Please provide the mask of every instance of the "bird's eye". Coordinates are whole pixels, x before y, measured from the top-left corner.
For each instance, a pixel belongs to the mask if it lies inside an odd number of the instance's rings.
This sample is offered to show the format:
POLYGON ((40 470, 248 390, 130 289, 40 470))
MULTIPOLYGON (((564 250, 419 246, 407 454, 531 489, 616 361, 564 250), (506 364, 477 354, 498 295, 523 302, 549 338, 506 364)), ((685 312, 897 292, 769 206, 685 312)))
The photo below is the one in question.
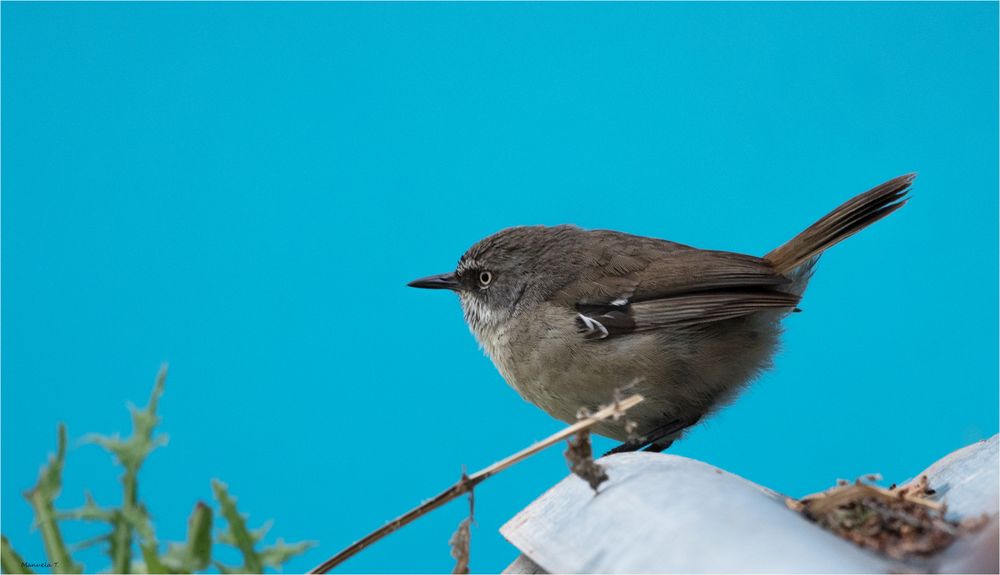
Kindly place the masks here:
POLYGON ((485 288, 489 286, 493 280, 493 274, 490 272, 485 270, 480 272, 478 278, 480 287, 485 288))

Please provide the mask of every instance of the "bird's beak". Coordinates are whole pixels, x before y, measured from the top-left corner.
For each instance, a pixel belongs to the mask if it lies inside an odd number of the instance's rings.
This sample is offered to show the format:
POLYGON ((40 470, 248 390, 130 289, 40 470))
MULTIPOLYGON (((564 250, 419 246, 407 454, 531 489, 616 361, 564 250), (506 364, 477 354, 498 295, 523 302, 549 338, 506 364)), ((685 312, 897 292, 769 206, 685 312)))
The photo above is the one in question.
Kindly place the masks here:
POLYGON ((445 273, 415 280, 406 284, 410 287, 430 289, 449 289, 455 291, 459 289, 461 285, 454 273, 445 273))

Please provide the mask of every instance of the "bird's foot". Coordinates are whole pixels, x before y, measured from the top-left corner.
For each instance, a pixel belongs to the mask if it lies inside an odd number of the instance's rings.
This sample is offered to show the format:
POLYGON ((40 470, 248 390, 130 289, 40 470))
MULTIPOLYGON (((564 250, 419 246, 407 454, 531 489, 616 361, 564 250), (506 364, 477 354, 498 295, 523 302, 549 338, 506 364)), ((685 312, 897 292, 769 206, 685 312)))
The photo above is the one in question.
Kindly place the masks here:
POLYGON ((643 437, 627 441, 603 454, 603 456, 619 453, 636 451, 641 450, 651 452, 661 452, 669 448, 679 432, 697 423, 700 418, 684 421, 677 419, 653 429, 643 437))

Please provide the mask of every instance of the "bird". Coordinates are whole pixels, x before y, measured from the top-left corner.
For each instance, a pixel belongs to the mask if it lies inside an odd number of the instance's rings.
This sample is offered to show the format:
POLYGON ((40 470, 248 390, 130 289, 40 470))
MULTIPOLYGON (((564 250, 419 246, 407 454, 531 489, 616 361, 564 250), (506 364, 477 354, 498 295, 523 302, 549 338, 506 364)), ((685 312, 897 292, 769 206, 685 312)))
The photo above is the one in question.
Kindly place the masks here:
POLYGON ((771 366, 779 345, 783 319, 797 310, 818 259, 825 250, 905 206, 915 173, 899 176, 850 199, 782 245, 760 257, 731 252, 700 249, 675 242, 608 230, 588 230, 572 225, 508 227, 477 242, 462 255, 454 271, 413 280, 409 287, 448 290, 458 294, 466 323, 505 381, 525 399, 560 421, 575 422, 581 409, 594 411, 623 392, 639 393, 646 399, 628 412, 628 419, 606 420, 592 430, 622 443, 608 453, 641 450, 658 452, 667 448, 689 428, 727 404, 771 366))

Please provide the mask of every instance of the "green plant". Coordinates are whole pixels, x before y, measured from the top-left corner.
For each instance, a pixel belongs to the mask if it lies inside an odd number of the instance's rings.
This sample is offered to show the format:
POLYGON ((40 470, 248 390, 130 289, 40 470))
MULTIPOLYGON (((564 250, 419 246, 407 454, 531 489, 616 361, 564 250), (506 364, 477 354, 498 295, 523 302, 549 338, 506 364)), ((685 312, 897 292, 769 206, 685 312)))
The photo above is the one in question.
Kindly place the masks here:
MULTIPOLYGON (((314 545, 311 541, 286 545, 280 538, 274 546, 258 549, 258 545, 270 526, 251 531, 247 526, 245 516, 239 512, 225 484, 217 480, 212 481, 213 493, 227 526, 213 538, 214 511, 202 501, 197 503, 189 519, 186 541, 168 544, 163 554, 146 508, 139 498, 138 473, 144 461, 154 449, 166 442, 166 435, 153 435, 160 418, 156 415, 158 401, 163 392, 166 376, 165 367, 160 370, 147 407, 142 410, 130 405, 134 433, 129 437, 90 435, 86 440, 101 446, 110 452, 124 469, 122 477, 123 497, 119 507, 100 507, 88 493, 83 507, 59 512, 54 503, 61 491, 67 436, 65 424, 59 425, 57 450, 42 469, 36 485, 24 494, 34 511, 35 525, 41 532, 48 561, 46 565, 54 573, 81 573, 84 567, 73 559, 59 528, 60 521, 80 520, 106 523, 111 527, 107 533, 74 545, 75 550, 106 543, 112 573, 189 573, 211 569, 225 573, 262 573, 267 567, 278 568, 291 557, 302 553, 314 545), (232 566, 211 560, 214 542, 237 547, 243 556, 243 565, 232 566), (142 559, 133 558, 133 549, 137 544, 142 559)), ((6 536, 2 536, 2 568, 4 573, 32 573, 31 566, 14 550, 6 536)))

